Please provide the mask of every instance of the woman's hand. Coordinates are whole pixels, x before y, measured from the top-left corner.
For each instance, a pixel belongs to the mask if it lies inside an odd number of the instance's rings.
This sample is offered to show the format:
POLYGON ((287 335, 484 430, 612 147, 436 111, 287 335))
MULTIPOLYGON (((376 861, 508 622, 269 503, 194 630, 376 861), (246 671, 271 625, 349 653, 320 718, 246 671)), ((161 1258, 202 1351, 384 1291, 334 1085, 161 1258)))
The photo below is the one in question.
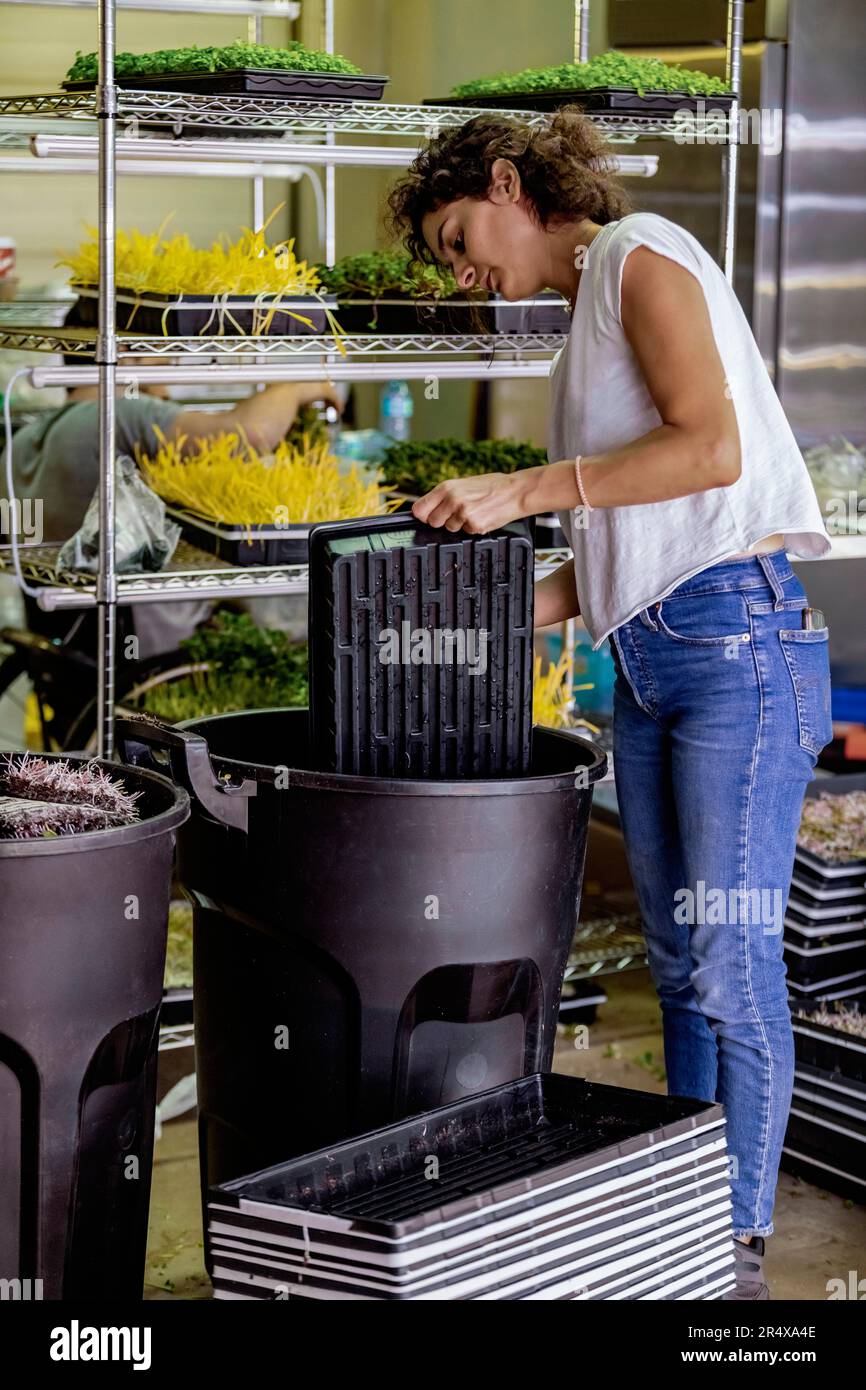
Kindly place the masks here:
POLYGON ((343 403, 335 385, 331 382, 326 380, 293 383, 298 408, 319 402, 335 407, 338 412, 342 414, 343 408, 343 403))
POLYGON ((470 534, 487 533, 517 519, 534 514, 526 505, 524 484, 519 472, 514 474, 486 474, 444 481, 414 503, 412 512, 417 519, 431 526, 456 531, 463 530, 470 534))

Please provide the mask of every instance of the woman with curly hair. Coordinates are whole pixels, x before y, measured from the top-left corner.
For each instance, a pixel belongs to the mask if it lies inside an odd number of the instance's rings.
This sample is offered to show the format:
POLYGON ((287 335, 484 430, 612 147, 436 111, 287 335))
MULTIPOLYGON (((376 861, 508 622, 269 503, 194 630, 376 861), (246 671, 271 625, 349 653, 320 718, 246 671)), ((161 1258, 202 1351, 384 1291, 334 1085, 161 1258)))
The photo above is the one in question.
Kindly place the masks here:
POLYGON ((416 517, 434 526, 483 533, 521 517, 557 511, 574 557, 536 587, 535 622, 540 628, 580 614, 596 649, 609 637, 616 669, 613 759, 622 829, 645 929, 649 965, 661 1004, 669 1092, 724 1103, 730 1156, 736 1287, 726 1298, 768 1299, 763 1262, 793 1084, 793 1045, 781 932, 803 795, 821 749, 831 738, 827 629, 810 625, 805 592, 787 557, 825 554, 830 544, 808 474, 740 305, 718 266, 691 234, 660 215, 630 212, 596 127, 576 110, 565 108, 538 128, 491 113, 437 136, 424 148, 390 194, 391 224, 417 259, 450 266, 462 291, 485 289, 511 301, 558 289, 569 303, 572 327, 551 369, 548 465, 510 475, 491 474, 441 483, 413 506, 416 517))

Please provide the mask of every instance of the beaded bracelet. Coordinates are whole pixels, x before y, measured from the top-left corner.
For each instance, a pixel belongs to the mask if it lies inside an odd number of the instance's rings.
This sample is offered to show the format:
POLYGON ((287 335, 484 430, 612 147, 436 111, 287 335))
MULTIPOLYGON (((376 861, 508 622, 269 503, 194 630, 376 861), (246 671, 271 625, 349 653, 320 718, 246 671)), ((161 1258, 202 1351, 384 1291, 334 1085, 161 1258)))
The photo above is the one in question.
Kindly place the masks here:
POLYGON ((578 454, 575 459, 575 474, 577 487, 580 499, 587 512, 594 510, 586 497, 580 467, 582 456, 578 454))

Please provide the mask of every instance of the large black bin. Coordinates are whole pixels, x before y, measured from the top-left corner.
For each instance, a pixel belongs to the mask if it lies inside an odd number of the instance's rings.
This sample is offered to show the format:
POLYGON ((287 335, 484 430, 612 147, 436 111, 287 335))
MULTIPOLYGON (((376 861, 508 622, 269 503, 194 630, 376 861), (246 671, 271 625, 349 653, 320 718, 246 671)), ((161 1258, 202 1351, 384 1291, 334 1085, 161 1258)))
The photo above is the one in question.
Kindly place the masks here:
POLYGON ((174 775, 193 793, 193 815, 179 837, 179 875, 194 904, 194 1008, 203 1190, 268 1165, 550 1067, 565 960, 575 927, 592 792, 607 763, 602 751, 570 734, 535 728, 529 775, 516 778, 427 782, 313 771, 306 709, 280 709, 209 717, 175 728, 130 720, 118 724, 128 758, 138 759, 162 745, 174 775))
POLYGON ((104 1299, 141 1298, 144 1271, 152 1158, 159 1012, 162 994, 172 859, 176 828, 190 815, 188 795, 152 772, 100 763, 105 770, 121 775, 127 790, 139 793, 140 822, 127 827, 38 840, 0 842, 0 1278, 24 1281, 11 1296, 104 1299))

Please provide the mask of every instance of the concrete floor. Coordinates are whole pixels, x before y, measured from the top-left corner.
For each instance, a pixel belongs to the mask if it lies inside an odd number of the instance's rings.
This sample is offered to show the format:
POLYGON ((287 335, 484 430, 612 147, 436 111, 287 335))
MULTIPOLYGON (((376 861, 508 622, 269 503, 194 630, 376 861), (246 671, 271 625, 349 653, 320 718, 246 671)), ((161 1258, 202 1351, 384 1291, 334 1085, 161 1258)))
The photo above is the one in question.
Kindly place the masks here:
MULTIPOLYGON (((842 1278, 848 1285, 849 1271, 866 1272, 866 1207, 853 1205, 784 1172, 780 1177, 774 1219, 777 1233, 768 1241, 767 1268, 773 1300, 826 1300, 828 1279, 842 1278)), ((203 1265, 195 1123, 185 1117, 166 1124, 156 1149, 145 1292, 146 1299, 205 1299, 212 1295, 203 1265)), ((563 1036, 557 1042, 554 1070, 613 1085, 650 1092, 665 1092, 659 1008, 646 970, 639 970, 604 980, 609 1000, 590 1029, 586 1047, 576 1048, 571 1038, 563 1036)), ((161 1091, 191 1066, 190 1050, 161 1054, 164 1073, 161 1091)))

